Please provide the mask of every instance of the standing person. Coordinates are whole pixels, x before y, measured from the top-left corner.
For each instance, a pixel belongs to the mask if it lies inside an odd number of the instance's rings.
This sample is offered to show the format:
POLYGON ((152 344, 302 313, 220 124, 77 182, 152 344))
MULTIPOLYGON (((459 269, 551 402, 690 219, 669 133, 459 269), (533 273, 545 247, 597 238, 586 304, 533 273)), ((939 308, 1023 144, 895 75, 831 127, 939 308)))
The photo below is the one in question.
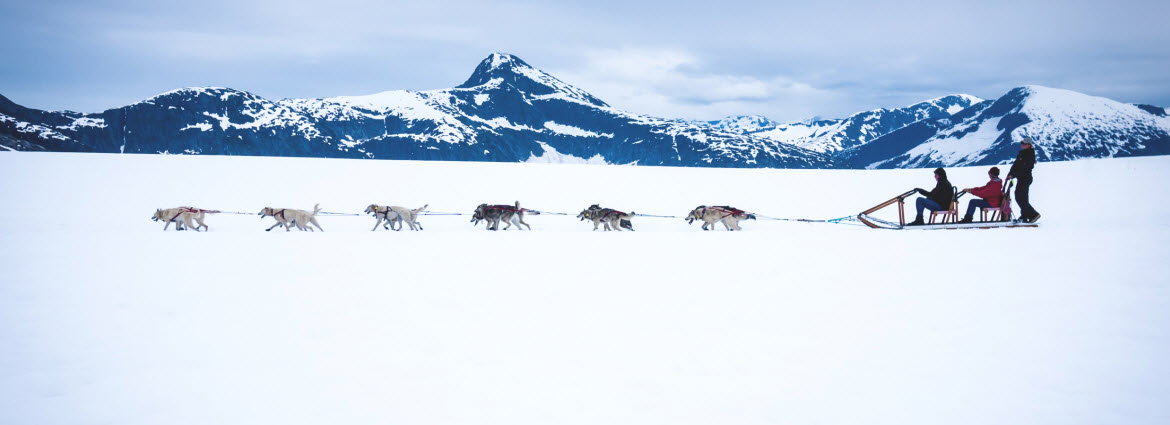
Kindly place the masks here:
POLYGON ((1018 182, 1015 191, 1015 197, 1016 201, 1020 207, 1021 220, 1026 223, 1032 223, 1039 219, 1040 215, 1031 205, 1029 201, 1029 188, 1033 180, 1032 171, 1036 162, 1036 156, 1032 139, 1026 137, 1021 140, 1021 149, 1011 167, 1008 174, 1008 179, 1016 178, 1018 182))
POLYGON ((916 203, 917 215, 915 220, 907 225, 924 225, 923 214, 924 209, 928 209, 932 211, 938 211, 947 210, 953 200, 953 187, 948 180, 944 168, 937 168, 934 172, 934 176, 937 182, 935 188, 928 192, 921 188, 914 189, 926 197, 917 198, 916 203))
POLYGON ((973 220, 973 213, 978 208, 995 208, 1000 206, 1002 199, 1002 182, 999 177, 1000 171, 998 167, 991 167, 988 173, 990 181, 982 187, 965 189, 963 190, 982 199, 974 199, 969 202, 965 217, 957 223, 971 223, 973 220))

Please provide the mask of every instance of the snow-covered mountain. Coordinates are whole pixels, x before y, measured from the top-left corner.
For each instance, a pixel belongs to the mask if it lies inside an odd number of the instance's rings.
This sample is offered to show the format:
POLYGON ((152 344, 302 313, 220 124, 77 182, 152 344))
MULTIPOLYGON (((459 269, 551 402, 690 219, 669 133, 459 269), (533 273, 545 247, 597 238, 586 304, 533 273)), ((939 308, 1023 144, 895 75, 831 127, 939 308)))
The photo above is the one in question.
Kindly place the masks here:
POLYGON ((639 115, 613 109, 597 98, 531 66, 513 55, 496 53, 482 61, 465 83, 451 89, 428 91, 391 91, 365 96, 269 101, 253 94, 225 88, 187 88, 166 93, 136 104, 95 114, 31 112, 14 104, 0 108, 13 142, 4 143, 12 149, 33 149, 136 153, 171 153, 515 162, 522 161, 578 162, 679 166, 821 168, 830 166, 827 156, 790 145, 715 129, 709 126, 639 115), (52 123, 41 124, 46 114, 52 123))
POLYGON ((774 127, 782 124, 760 115, 746 115, 729 117, 720 120, 703 122, 704 124, 720 130, 742 134, 750 133, 774 127))
POLYGON ((923 120, 890 133, 871 142, 839 153, 834 158, 841 165, 852 168, 897 168, 999 164, 1013 160, 1018 150, 1017 142, 1026 136, 1034 139, 1039 161, 1047 161, 1170 154, 1170 120, 1162 108, 1145 105, 1132 105, 1066 90, 1035 86, 1015 88, 997 100, 981 102, 950 117, 923 120))
POLYGON ((747 134, 801 147, 818 152, 831 154, 849 148, 862 145, 881 136, 920 120, 947 117, 984 100, 969 95, 959 94, 939 98, 896 109, 879 109, 858 113, 844 119, 812 120, 798 123, 780 124, 763 117, 735 117, 712 122, 714 126, 743 134, 747 134))
POLYGON ((251 93, 227 88, 187 88, 167 92, 137 103, 99 113, 49 112, 22 107, 0 96, 0 147, 11 150, 129 153, 156 153, 515 162, 569 162, 710 167, 834 168, 947 166, 1004 162, 1014 156, 1013 131, 1036 138, 1041 160, 1168 154, 1166 110, 1150 105, 1129 105, 1068 91, 1033 86, 1016 89, 996 101, 983 101, 970 95, 952 95, 896 109, 869 110, 843 119, 780 124, 759 116, 740 116, 714 122, 692 122, 646 116, 614 109, 598 98, 533 67, 513 55, 496 53, 483 60, 464 83, 450 89, 426 91, 389 91, 370 95, 271 101, 251 93))

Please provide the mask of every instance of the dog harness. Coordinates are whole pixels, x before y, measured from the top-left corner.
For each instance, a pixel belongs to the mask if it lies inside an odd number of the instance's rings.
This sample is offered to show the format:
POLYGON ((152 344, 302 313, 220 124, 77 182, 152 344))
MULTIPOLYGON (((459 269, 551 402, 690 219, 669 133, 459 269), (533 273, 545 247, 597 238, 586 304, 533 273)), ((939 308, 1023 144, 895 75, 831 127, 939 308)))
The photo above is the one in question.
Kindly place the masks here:
POLYGON ((175 221, 175 219, 184 213, 193 213, 208 212, 212 212, 209 210, 204 210, 191 207, 180 207, 179 211, 169 220, 171 221, 175 221))

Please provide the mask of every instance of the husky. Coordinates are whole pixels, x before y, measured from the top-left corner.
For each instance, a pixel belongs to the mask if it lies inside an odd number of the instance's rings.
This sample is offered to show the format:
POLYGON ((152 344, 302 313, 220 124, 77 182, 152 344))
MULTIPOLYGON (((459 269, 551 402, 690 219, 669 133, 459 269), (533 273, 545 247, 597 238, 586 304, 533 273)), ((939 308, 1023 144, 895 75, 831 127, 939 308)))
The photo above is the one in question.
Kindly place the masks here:
POLYGON ((702 230, 714 230, 714 222, 722 222, 726 229, 730 231, 737 231, 742 230, 739 226, 740 221, 748 219, 756 220, 756 216, 739 209, 727 206, 707 206, 701 205, 689 213, 685 219, 690 224, 697 220, 703 221, 702 230))
POLYGON ((631 219, 636 213, 626 213, 609 208, 602 208, 598 204, 594 204, 580 212, 577 217, 582 221, 589 220, 593 221, 594 225, 594 231, 596 231, 599 225, 603 225, 605 231, 614 230, 619 231, 623 228, 633 231, 631 219))
POLYGON ((475 210, 470 221, 476 226, 481 220, 486 223, 486 230, 498 230, 501 221, 507 224, 504 230, 508 230, 514 223, 517 228, 522 230, 526 227, 531 230, 530 225, 523 220, 525 214, 536 215, 541 214, 537 211, 521 208, 518 200, 514 206, 508 205, 496 205, 480 204, 475 210))
POLYGON ((259 214, 261 218, 268 216, 274 217, 278 222, 265 231, 269 231, 279 226, 283 226, 288 232, 294 226, 303 231, 306 230, 313 231, 309 224, 316 226, 319 230, 324 231, 315 218, 320 209, 318 204, 316 204, 312 213, 302 210, 266 207, 261 210, 259 214))
POLYGON ((372 214, 377 218, 377 222, 372 230, 376 230, 379 225, 382 225, 384 229, 398 231, 402 229, 404 221, 413 230, 423 230, 422 226, 417 220, 418 215, 427 208, 429 204, 416 209, 410 209, 398 206, 382 206, 374 204, 370 204, 364 212, 368 214, 372 214))
POLYGON ((162 209, 157 209, 151 219, 155 221, 164 221, 166 224, 163 229, 165 232, 173 221, 176 225, 176 230, 185 230, 192 227, 191 222, 193 219, 198 225, 193 227, 197 232, 201 227, 205 230, 210 229, 203 221, 206 213, 213 213, 219 211, 204 210, 192 207, 183 206, 174 208, 162 209))

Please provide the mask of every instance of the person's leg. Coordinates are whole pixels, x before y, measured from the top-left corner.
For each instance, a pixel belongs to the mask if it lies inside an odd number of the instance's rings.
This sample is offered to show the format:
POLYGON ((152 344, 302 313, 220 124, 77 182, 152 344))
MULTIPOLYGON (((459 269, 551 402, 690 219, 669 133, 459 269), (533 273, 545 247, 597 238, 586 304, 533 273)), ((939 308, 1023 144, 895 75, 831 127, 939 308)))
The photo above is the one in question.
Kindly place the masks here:
POLYGON ((965 215, 963 219, 965 221, 972 221, 974 212, 979 208, 987 208, 991 206, 989 201, 982 199, 975 199, 970 201, 965 215))
POLYGON ((1015 192, 1015 198, 1020 208, 1020 218, 1026 220, 1030 219, 1037 213, 1030 204, 1029 199, 1029 190, 1032 179, 1017 179, 1017 184, 1015 192))
POLYGON ((921 197, 916 199, 916 205, 917 215, 914 223, 920 224, 924 223, 923 214, 924 209, 928 209, 932 211, 938 211, 944 209, 937 203, 931 200, 926 198, 921 197))

